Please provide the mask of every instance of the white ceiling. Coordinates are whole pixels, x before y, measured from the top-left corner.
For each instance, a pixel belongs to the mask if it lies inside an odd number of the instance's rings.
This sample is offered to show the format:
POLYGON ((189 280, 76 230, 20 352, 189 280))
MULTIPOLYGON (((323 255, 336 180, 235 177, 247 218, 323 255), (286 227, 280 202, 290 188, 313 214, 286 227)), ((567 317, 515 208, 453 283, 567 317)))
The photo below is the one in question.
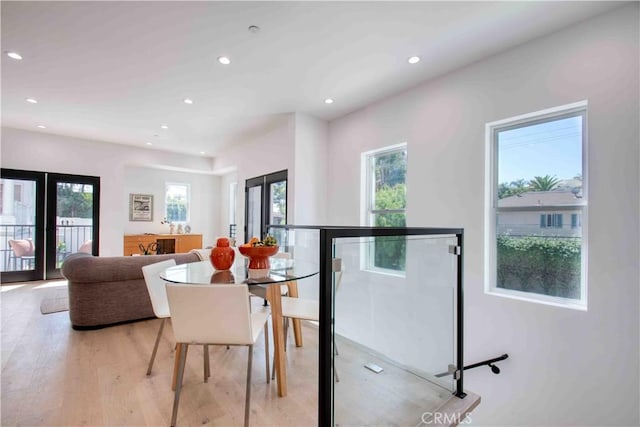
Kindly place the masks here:
POLYGON ((16 51, 24 57, 19 62, 2 55, 2 126, 6 126, 145 147, 148 141, 158 148, 193 154, 204 152, 209 156, 278 120, 285 113, 302 112, 329 121, 428 79, 621 5, 614 2, 189 2, 2 2, 2 52, 16 51), (418 54, 423 61, 409 66, 406 58, 418 54), (226 67, 216 61, 223 54, 233 61, 226 67), (248 31, 250 25, 258 25, 262 30, 255 34, 248 31), (29 97, 39 100, 38 105, 24 102, 29 97), (182 99, 193 98, 194 105, 183 104, 182 99), (329 97, 336 99, 331 106, 322 101, 329 97))

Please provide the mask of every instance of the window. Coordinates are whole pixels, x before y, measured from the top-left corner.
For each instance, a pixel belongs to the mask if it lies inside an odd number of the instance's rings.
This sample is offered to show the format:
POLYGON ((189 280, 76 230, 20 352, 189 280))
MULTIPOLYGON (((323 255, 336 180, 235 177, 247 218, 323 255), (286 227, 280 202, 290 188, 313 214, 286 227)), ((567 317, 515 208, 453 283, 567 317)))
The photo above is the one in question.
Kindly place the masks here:
MULTIPOLYGON (((390 227, 406 227, 406 179, 407 151, 406 144, 404 143, 382 149, 363 153, 362 157, 364 176, 364 191, 365 195, 364 224, 369 226, 390 227)), ((391 272, 404 272, 405 268, 406 246, 406 239, 395 237, 377 237, 365 256, 367 269, 378 270, 391 270, 391 272)))
POLYGON ((184 223, 188 222, 190 217, 189 208, 190 189, 189 184, 175 183, 167 183, 165 186, 165 205, 166 211, 165 216, 168 221, 175 223, 184 223))
POLYGON ((571 214, 571 228, 574 229, 580 227, 581 225, 580 215, 573 213, 575 214, 571 214))
POLYGON ((586 308, 586 231, 581 220, 587 212, 584 151, 586 153, 586 101, 563 107, 487 124, 488 175, 487 180, 487 227, 486 237, 487 259, 485 278, 485 289, 488 293, 577 308, 586 308))
POLYGON ((562 222, 563 214, 541 214, 540 217, 540 227, 543 228, 551 227, 558 228, 562 228, 562 222))

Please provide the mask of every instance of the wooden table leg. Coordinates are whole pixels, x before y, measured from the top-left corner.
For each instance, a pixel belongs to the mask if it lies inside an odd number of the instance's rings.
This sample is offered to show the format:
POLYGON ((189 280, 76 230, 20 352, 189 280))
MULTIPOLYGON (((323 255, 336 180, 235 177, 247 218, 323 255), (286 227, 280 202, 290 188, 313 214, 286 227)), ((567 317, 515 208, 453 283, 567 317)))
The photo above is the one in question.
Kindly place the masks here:
MULTIPOLYGON (((301 319, 292 319, 293 323, 294 336, 295 340, 296 347, 302 347, 303 343, 301 325, 301 319)), ((288 291, 288 295, 293 298, 297 298, 299 296, 298 292, 297 281, 287 281, 288 291)))
POLYGON ((273 329, 274 355, 274 361, 276 372, 278 394, 281 398, 287 395, 287 385, 286 362, 284 352, 284 340, 280 285, 267 286, 266 293, 266 297, 271 306, 272 325, 273 329))

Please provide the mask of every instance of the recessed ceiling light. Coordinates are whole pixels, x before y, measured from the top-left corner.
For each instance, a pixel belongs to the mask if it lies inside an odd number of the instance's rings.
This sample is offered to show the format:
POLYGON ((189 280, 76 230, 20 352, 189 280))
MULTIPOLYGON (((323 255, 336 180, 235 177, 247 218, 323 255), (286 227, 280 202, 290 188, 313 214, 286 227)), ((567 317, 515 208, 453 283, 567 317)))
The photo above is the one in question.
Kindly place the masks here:
POLYGON ((203 155, 206 153, 204 151, 200 151, 200 154, 203 155))
POLYGON ((37 125, 38 128, 42 129, 46 129, 46 126, 42 125, 37 125))
POLYGON ((252 33, 258 33, 260 31, 260 27, 259 27, 255 25, 252 25, 248 27, 248 31, 252 33))
POLYGON ((31 98, 25 98, 26 102, 34 104, 36 104, 39 102, 35 99, 31 98))
POLYGON ((217 58, 218 62, 224 65, 228 65, 232 62, 231 61, 228 57, 224 56, 221 56, 217 58))
POLYGON ((13 59, 17 60, 21 60, 23 59, 21 55, 19 53, 15 52, 7 52, 7 56, 13 59))
POLYGON ((335 101, 333 99, 329 98, 328 98, 323 101, 327 104, 331 104, 335 101))
POLYGON ((162 125, 160 126, 162 129, 166 129, 164 130, 168 129, 168 126, 166 125, 162 125))
POLYGON ((418 56, 413 56, 407 59, 407 61, 411 64, 415 64, 417 63, 422 59, 418 56))
POLYGON ((146 145, 150 146, 153 145, 151 142, 146 142, 146 145))
POLYGON ((193 100, 189 98, 185 98, 183 101, 184 103, 189 104, 193 104, 193 100))

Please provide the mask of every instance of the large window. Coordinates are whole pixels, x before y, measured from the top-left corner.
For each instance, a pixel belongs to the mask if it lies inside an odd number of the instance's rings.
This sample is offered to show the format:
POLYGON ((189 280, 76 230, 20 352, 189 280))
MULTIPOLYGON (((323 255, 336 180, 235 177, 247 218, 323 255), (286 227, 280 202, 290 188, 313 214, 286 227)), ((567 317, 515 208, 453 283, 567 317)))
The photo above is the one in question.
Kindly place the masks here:
MULTIPOLYGON (((363 153, 363 158, 365 202, 365 225, 384 227, 406 227, 406 176, 407 154, 406 144, 403 143, 382 149, 363 153)), ((366 252, 366 268, 376 270, 389 270, 397 272, 405 271, 406 243, 405 238, 391 237, 378 237, 366 252)))
POLYGON ((165 206, 166 212, 165 216, 167 220, 173 223, 187 223, 190 217, 189 208, 190 189, 189 184, 179 183, 167 183, 165 187, 165 206))
POLYGON ((586 308, 586 232, 582 218, 586 217, 587 210, 585 161, 586 143, 586 102, 487 124, 488 169, 487 202, 488 207, 487 240, 486 290, 491 293, 580 308, 586 308))

